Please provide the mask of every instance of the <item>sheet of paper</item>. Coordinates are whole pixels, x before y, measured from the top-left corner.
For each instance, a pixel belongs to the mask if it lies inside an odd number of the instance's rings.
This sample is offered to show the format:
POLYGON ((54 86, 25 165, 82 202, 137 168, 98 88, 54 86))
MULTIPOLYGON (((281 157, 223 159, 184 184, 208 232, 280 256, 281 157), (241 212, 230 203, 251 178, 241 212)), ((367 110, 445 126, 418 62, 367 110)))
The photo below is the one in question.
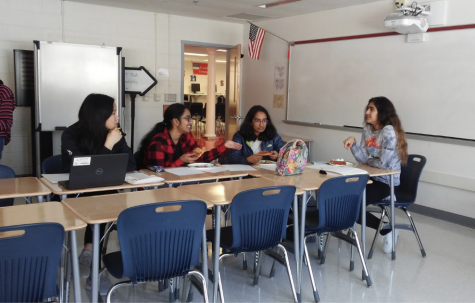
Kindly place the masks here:
POLYGON ((197 169, 194 169, 186 167, 178 167, 176 168, 165 168, 165 171, 176 175, 182 176, 189 175, 201 174, 204 172, 197 169))
POLYGON ((227 169, 225 170, 234 171, 256 171, 256 169, 255 169, 249 165, 233 164, 224 164, 226 165, 221 165, 227 169))
POLYGON ((263 169, 275 171, 276 167, 276 164, 259 164, 258 167, 263 169))
POLYGON ((58 183, 58 181, 65 181, 69 180, 69 173, 64 173, 60 174, 42 174, 42 178, 43 177, 53 184, 58 183))
POLYGON ((214 173, 225 171, 227 170, 226 168, 217 166, 213 166, 215 167, 205 168, 201 168, 197 167, 191 168, 189 169, 198 170, 199 170, 203 172, 214 173))
POLYGON ((336 173, 342 175, 366 174, 367 174, 367 172, 363 170, 354 167, 348 166, 339 166, 324 164, 317 163, 313 165, 305 168, 320 170, 324 170, 324 171, 336 173))
POLYGON ((125 178, 125 182, 132 184, 139 184, 156 183, 164 181, 164 179, 160 177, 151 175, 148 175, 144 173, 139 172, 137 173, 127 173, 125 178))

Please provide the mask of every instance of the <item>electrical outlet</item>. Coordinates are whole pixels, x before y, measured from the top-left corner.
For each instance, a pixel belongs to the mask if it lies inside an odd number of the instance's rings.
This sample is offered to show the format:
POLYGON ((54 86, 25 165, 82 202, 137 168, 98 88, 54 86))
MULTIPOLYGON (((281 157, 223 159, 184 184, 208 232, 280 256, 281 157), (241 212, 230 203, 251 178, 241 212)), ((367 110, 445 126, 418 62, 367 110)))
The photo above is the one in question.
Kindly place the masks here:
POLYGON ((149 101, 149 97, 148 96, 144 96, 142 97, 143 101, 149 101))
POLYGON ((161 98, 160 99, 160 94, 156 93, 154 95, 154 101, 159 102, 161 98))
POLYGON ((165 101, 168 102, 176 102, 176 94, 165 94, 165 101))

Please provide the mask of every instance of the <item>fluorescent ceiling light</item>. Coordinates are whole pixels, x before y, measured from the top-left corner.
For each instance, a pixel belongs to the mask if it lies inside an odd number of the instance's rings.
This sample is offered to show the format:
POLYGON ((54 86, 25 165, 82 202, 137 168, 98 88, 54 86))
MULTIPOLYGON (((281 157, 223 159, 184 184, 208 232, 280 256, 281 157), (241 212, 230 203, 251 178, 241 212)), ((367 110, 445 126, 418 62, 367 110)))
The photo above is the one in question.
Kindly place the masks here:
MULTIPOLYGON (((226 63, 226 61, 224 60, 217 60, 214 62, 222 63, 226 63)), ((206 62, 208 62, 208 60, 203 60, 206 62)))
POLYGON ((217 49, 218 52, 227 52, 227 50, 223 49, 217 49))
POLYGON ((278 1, 265 4, 257 6, 257 7, 262 8, 268 8, 272 7, 286 4, 300 1, 302 0, 280 0, 282 1, 278 1))
POLYGON ((191 53, 185 53, 187 52, 183 53, 186 55, 197 56, 209 56, 207 54, 203 54, 191 53))

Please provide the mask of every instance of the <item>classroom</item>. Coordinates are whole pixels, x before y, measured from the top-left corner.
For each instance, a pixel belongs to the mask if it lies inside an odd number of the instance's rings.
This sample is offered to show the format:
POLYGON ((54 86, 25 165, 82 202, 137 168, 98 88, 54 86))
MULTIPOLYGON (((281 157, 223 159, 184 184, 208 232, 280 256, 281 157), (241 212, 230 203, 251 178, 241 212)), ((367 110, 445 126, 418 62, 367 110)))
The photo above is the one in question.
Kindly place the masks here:
MULTIPOLYGON (((184 55, 184 51, 199 52, 198 48, 230 49, 240 44, 238 99, 234 114, 244 117, 251 107, 260 105, 266 108, 279 135, 311 141, 308 160, 319 161, 341 158, 347 161, 355 161, 351 152, 343 148, 343 141, 352 135, 360 141, 364 110, 370 98, 384 95, 394 103, 406 133, 409 154, 423 155, 427 160, 419 182, 416 204, 409 207, 427 255, 423 258, 412 231, 401 231, 397 245, 397 259, 391 260, 391 254, 384 254, 378 239, 372 259, 365 259, 373 285, 369 288, 359 274, 363 268, 356 252, 355 270, 349 271, 350 245, 333 237, 330 242, 324 266, 316 257, 317 243, 309 243, 311 263, 321 302, 423 302, 430 301, 471 302, 475 294, 472 283, 475 263, 470 253, 475 247, 475 179, 473 150, 475 146, 475 129, 472 75, 475 71, 475 61, 470 61, 475 33, 474 0, 445 0, 445 23, 439 26, 450 28, 469 25, 464 29, 427 32, 426 42, 408 43, 404 35, 377 36, 392 31, 384 27, 384 18, 395 12, 394 0, 366 0, 350 1, 300 0, 321 5, 319 11, 287 16, 276 10, 265 18, 250 22, 267 31, 258 60, 250 58, 248 52, 250 23, 245 20, 205 17, 215 0, 174 0, 186 5, 204 5, 196 15, 167 7, 164 0, 163 11, 156 11, 150 1, 30 0, 0 0, 0 79, 14 91, 15 85, 14 50, 35 50, 34 40, 98 46, 120 47, 127 67, 145 67, 158 83, 143 96, 135 97, 134 153, 141 140, 157 122, 162 121, 165 109, 174 103, 193 102, 206 103, 206 94, 214 89, 217 104, 218 95, 226 95, 226 69, 218 63, 214 86, 205 82, 205 76, 191 77, 195 63, 201 66, 206 61, 184 55), (347 39, 318 43, 292 43, 343 37, 359 37, 374 34, 372 38, 347 39), (277 70, 283 72, 284 86, 276 86, 277 70), (201 83, 197 95, 192 83, 201 83), (372 58, 380 61, 367 63, 372 58)), ((263 257, 260 284, 253 286, 254 254, 247 253, 249 268, 244 272, 242 256, 226 258, 219 264, 225 300, 240 302, 294 302, 285 266, 277 264, 274 278, 269 277, 272 265, 272 258, 263 257)), ((10 143, 4 147, 0 163, 13 169, 17 177, 32 177, 40 165, 33 160, 32 106, 17 106, 13 113, 13 125, 10 143)), ((172 301, 168 290, 158 292, 157 282, 133 288, 124 287, 115 291, 111 301, 131 302, 172 301)), ((289 262, 295 284, 301 286, 301 301, 314 302, 311 281, 304 261, 298 282, 298 263, 289 251, 289 262)), ((126 94, 119 118, 129 146, 132 132, 131 97, 126 94)), ((131 192, 132 185, 125 194, 136 194, 146 200, 152 197, 158 201, 175 196, 177 188, 162 188, 167 194, 149 194, 145 191, 131 192)), ((69 240, 77 238, 77 255, 81 252, 85 223, 69 228, 69 240)), ((50 142, 52 155, 61 154, 61 130, 51 132, 50 142)), ((83 289, 87 279, 80 278, 81 300, 85 302, 97 301, 99 296, 83 289)), ((212 282, 208 282, 209 301, 221 300, 212 282)), ((119 250, 117 232, 112 232, 108 251, 119 250)), ((365 245, 367 254, 371 246, 375 231, 368 229, 365 245)), ((76 302, 75 281, 71 280, 68 300, 76 302)), ((216 125, 216 129, 206 128, 193 136, 205 138, 208 131, 225 131, 216 125)), ((198 191, 191 189, 185 194, 199 196, 199 190, 218 183, 199 184, 198 191)), ((70 208, 80 208, 80 204, 64 194, 70 208)), ((408 221, 403 212, 396 211, 397 223, 408 221)), ((221 178, 241 178, 249 175, 236 172, 221 178)), ((166 179, 168 185, 181 183, 183 179, 166 179)), ((14 207, 25 204, 25 199, 16 197, 14 207)), ((208 267, 216 266, 209 249, 208 267)), ((205 300, 195 288, 194 301, 205 300)), ((266 2, 249 0, 244 2, 257 6, 266 2)), ((41 207, 34 198, 31 206, 41 207)), ((128 196, 120 196, 125 206, 128 196)), ((49 206, 53 215, 57 208, 49 206)), ((77 118, 77 109, 71 115, 77 118)), ((93 263, 93 276, 97 269, 93 263)), ((360 237, 360 225, 356 229, 360 237)))

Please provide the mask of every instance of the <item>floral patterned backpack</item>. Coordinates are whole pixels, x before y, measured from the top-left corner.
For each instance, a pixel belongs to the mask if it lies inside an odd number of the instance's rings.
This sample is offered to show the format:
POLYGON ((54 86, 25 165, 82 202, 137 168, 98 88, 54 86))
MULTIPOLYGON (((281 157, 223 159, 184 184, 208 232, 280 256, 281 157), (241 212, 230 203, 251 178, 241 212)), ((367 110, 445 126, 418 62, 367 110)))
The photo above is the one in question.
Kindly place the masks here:
POLYGON ((280 149, 277 161, 275 173, 284 176, 288 175, 303 174, 304 170, 307 160, 308 152, 306 144, 301 139, 295 139, 288 142, 280 149))

